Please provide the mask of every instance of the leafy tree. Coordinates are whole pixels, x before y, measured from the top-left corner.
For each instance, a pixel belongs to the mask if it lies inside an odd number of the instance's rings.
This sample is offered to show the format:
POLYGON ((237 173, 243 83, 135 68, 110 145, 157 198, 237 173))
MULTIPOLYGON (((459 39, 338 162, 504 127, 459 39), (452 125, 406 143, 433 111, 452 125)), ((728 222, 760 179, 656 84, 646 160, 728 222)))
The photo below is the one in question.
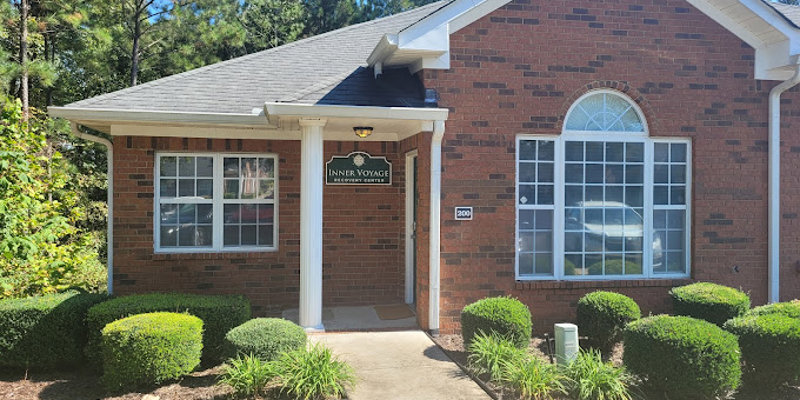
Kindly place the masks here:
POLYGON ((3 123, 0 127, 0 298, 17 297, 54 292, 77 286, 97 290, 104 282, 104 272, 96 251, 96 238, 81 231, 75 225, 83 216, 83 210, 77 206, 78 192, 67 190, 70 176, 63 171, 64 160, 60 153, 46 154, 47 142, 45 132, 49 128, 48 121, 33 117, 26 121, 23 117, 22 103, 18 100, 3 99, 0 104, 3 123))
POLYGON ((245 0, 239 18, 246 33, 246 39, 245 46, 248 53, 279 46, 293 41, 300 37, 306 27, 307 11, 300 0, 245 0))

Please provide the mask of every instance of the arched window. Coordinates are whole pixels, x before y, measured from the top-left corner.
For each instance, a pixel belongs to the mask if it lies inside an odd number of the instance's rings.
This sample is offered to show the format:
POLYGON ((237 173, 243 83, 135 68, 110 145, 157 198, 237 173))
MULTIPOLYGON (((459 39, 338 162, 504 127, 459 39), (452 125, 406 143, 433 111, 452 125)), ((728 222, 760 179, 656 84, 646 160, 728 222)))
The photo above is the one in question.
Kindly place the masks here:
POLYGON ((621 93, 610 90, 598 90, 587 93, 576 101, 568 111, 562 133, 558 136, 519 135, 517 150, 517 279, 618 279, 668 278, 688 276, 689 271, 689 213, 690 143, 684 139, 655 139, 648 136, 646 121, 637 105, 621 93))

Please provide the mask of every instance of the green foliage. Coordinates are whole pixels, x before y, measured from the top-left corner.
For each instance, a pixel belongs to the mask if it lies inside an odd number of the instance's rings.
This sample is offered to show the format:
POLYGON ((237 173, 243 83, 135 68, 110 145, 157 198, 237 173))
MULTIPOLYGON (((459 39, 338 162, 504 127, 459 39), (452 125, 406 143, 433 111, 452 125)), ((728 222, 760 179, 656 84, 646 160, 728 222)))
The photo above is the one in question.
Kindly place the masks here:
POLYGON ((494 335, 488 335, 481 333, 477 333, 473 338, 468 348, 468 361, 470 369, 479 374, 487 374, 490 382, 499 383, 503 381, 505 374, 505 367, 510 363, 516 362, 525 358, 526 354, 524 350, 517 347, 510 341, 494 335))
POLYGON ((527 306, 518 300, 508 297, 494 297, 479 300, 464 307, 461 313, 461 320, 462 334, 465 345, 469 346, 473 338, 477 333, 494 334, 507 338, 520 348, 525 348, 529 345, 532 329, 531 314, 527 306))
POLYGON ((219 378, 218 384, 233 387, 235 397, 245 397, 249 398, 265 396, 267 386, 279 373, 276 362, 263 361, 257 357, 248 355, 243 357, 239 357, 229 360, 223 367, 222 373, 219 378))
POLYGON ((580 332, 589 337, 589 344, 606 354, 610 353, 614 345, 622 339, 622 332, 628 323, 641 318, 641 312, 639 307, 633 299, 618 293, 603 291, 595 291, 584 296, 578 301, 577 310, 577 322, 580 332))
POLYGON ((342 398, 345 394, 346 388, 355 386, 355 376, 351 367, 346 363, 337 359, 327 347, 316 344, 308 348, 304 348, 284 354, 278 362, 280 390, 293 398, 306 400, 317 399, 342 398))
POLYGON ((282 353, 300 349, 306 345, 306 334, 303 328, 287 320, 276 318, 257 318, 246 322, 230 330, 225 336, 225 354, 231 358, 239 356, 252 355, 262 360, 269 361, 276 360, 282 353))
POLYGON ((559 370, 555 365, 546 362, 534 356, 516 360, 508 361, 505 366, 504 379, 504 384, 513 390, 518 394, 520 399, 547 400, 556 399, 558 395, 567 394, 566 385, 567 378, 559 370))
POLYGON ((746 387, 760 391, 777 389, 784 383, 795 382, 800 376, 800 319, 777 313, 752 315, 733 319, 725 323, 724 328, 738 336, 744 367, 744 379, 746 387))
POLYGON ((143 294, 116 298, 92 307, 88 312, 87 319, 89 334, 89 342, 87 348, 87 355, 92 362, 99 363, 99 354, 100 332, 107 324, 116 320, 136 314, 158 312, 185 312, 198 317, 203 321, 205 330, 203 337, 203 363, 214 363, 224 360, 223 348, 224 338, 228 331, 250 319, 251 315, 250 304, 246 299, 240 296, 207 296, 188 294, 143 294))
POLYGON ((699 282, 690 285, 674 288, 670 292, 673 302, 674 314, 679 315, 689 316, 707 321, 721 326, 728 320, 742 315, 750 309, 750 297, 740 290, 708 282, 699 282))
POLYGON ((632 386, 635 379, 622 367, 616 367, 610 362, 604 362, 601 353, 595 350, 580 351, 576 358, 565 368, 564 372, 567 377, 567 389, 571 397, 578 400, 632 400, 632 386))
POLYGON ((773 303, 762 306, 756 307, 745 313, 745 316, 778 314, 793 318, 800 318, 800 300, 791 300, 793 301, 785 302, 773 303))
POLYGON ((6 367, 46 369, 60 366, 81 364, 83 358, 83 349, 87 341, 86 314, 91 306, 106 299, 106 295, 71 292, 20 299, 8 299, 0 301, 0 366, 6 367))
POLYGON ((61 155, 48 146, 45 133, 48 128, 47 123, 34 118, 23 122, 20 102, 0 99, 4 124, 0 125, 0 298, 15 298, 47 293, 53 293, 73 287, 97 290, 105 283, 105 271, 99 261, 93 237, 76 227, 76 223, 82 219, 84 210, 77 206, 78 193, 68 189, 69 176, 65 171, 61 155))
POLYGON ((632 322, 626 328, 624 334, 625 351, 624 356, 624 363, 631 371, 644 379, 646 385, 658 392, 666 393, 671 398, 711 398, 725 395, 739 387, 741 375, 739 347, 735 336, 708 322, 688 317, 659 315, 632 322))
POLYGON ((184 376, 192 371, 199 365, 202 347, 203 322, 198 318, 190 315, 173 313, 149 313, 132 316, 110 323, 102 331, 102 349, 104 373, 102 381, 111 392, 155 385, 184 376))

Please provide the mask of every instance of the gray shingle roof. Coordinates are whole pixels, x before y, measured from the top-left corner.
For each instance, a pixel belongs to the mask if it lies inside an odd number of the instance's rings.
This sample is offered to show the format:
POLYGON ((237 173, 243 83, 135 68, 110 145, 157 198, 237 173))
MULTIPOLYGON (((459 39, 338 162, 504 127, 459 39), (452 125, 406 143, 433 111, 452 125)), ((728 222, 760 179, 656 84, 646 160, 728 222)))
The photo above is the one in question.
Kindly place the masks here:
POLYGON ((796 28, 800 29, 800 6, 784 4, 769 0, 761 0, 763 1, 774 9, 780 14, 792 25, 796 28))
POLYGON ((422 106, 422 93, 419 86, 407 71, 386 71, 378 80, 372 79, 372 71, 366 67, 366 59, 383 35, 398 32, 441 8, 448 1, 440 1, 399 14, 347 27, 287 44, 282 46, 211 65, 66 105, 65 108, 78 108, 149 111, 196 112, 250 114, 254 108, 262 109, 265 102, 286 102, 373 106, 422 106))

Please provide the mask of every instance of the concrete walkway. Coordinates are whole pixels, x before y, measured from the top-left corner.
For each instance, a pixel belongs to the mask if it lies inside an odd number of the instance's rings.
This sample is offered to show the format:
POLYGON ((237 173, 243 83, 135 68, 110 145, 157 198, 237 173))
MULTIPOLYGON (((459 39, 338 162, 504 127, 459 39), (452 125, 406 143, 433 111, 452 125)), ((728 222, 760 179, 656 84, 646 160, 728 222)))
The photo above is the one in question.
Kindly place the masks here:
POLYGON ((349 393, 349 400, 421 400, 432 399, 465 400, 487 400, 491 398, 454 363, 421 330, 413 331, 333 333, 309 335, 312 341, 323 343, 330 348, 343 360, 347 361, 355 370, 358 381, 355 389, 349 393))
MULTIPOLYGON (((389 320, 381 320, 375 310, 375 306, 352 306, 350 307, 341 307, 323 308, 322 318, 325 330, 329 332, 342 331, 401 329, 413 329, 417 328, 416 317, 412 316, 408 318, 389 320)), ((290 309, 284 311, 282 317, 296 323, 299 321, 299 309, 290 309)))

